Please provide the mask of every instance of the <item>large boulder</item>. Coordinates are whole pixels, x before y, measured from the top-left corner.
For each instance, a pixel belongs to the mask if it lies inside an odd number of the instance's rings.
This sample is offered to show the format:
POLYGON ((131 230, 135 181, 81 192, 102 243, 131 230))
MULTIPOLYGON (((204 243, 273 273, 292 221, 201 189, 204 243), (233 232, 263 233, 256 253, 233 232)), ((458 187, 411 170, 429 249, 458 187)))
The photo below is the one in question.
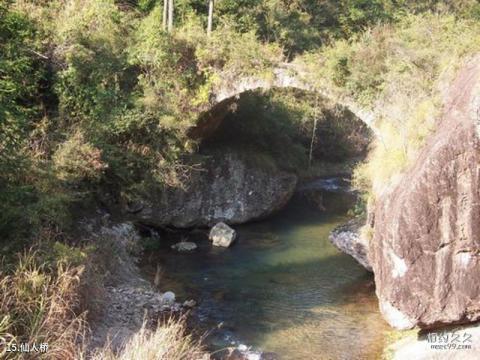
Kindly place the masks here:
POLYGON ((463 68, 446 94, 443 115, 435 133, 429 139, 414 164, 398 182, 377 198, 374 213, 374 237, 370 243, 370 258, 375 275, 376 289, 383 315, 392 326, 403 329, 412 327, 431 328, 439 325, 472 322, 480 319, 480 99, 480 55, 463 68))
POLYGON ((371 272, 372 268, 368 256, 368 241, 360 235, 360 229, 364 223, 364 219, 353 219, 345 224, 337 227, 333 230, 329 236, 329 239, 333 245, 341 251, 351 256, 361 265, 367 270, 371 272))
POLYGON ((180 228, 186 228, 200 226, 212 226, 219 222, 224 222, 230 224, 238 224, 266 217, 282 208, 289 201, 296 187, 297 177, 289 173, 271 168, 257 166, 250 164, 234 152, 224 151, 214 153, 204 162, 200 171, 193 171, 188 181, 186 189, 159 189, 150 193, 148 198, 144 198, 138 202, 124 207, 133 219, 155 226, 172 226, 180 228))
POLYGON ((236 232, 226 224, 221 222, 215 225, 211 230, 209 234, 209 238, 212 242, 213 246, 228 247, 231 245, 236 238, 236 232))

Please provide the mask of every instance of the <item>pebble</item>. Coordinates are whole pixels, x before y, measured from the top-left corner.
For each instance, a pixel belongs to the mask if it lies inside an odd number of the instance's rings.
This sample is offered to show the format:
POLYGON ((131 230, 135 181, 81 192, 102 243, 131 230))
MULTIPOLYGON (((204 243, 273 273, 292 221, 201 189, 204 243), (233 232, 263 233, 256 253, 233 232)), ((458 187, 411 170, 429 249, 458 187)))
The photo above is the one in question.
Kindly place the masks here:
POLYGON ((183 304, 184 307, 193 308, 195 305, 196 307, 196 301, 192 299, 190 300, 186 300, 183 304))
POLYGON ((169 290, 162 295, 161 299, 164 304, 173 305, 173 304, 175 301, 175 294, 169 290))

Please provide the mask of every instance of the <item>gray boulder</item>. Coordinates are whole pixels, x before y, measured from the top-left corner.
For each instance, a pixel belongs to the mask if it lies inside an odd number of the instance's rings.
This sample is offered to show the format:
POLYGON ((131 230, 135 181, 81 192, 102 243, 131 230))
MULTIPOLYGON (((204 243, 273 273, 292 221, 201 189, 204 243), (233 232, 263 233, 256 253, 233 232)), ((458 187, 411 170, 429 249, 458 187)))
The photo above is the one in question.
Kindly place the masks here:
POLYGON ((334 229, 329 236, 329 239, 334 246, 341 251, 351 256, 361 265, 367 270, 371 272, 373 271, 368 256, 368 241, 360 236, 359 232, 362 226, 363 222, 361 219, 354 219, 334 229))
POLYGON ((162 293, 161 299, 162 303, 166 305, 173 305, 175 302, 175 298, 176 298, 174 293, 170 291, 168 291, 163 294, 162 293))
POLYGON ((192 299, 190 300, 186 300, 183 304, 183 306, 187 308, 191 308, 195 307, 197 303, 196 302, 196 301, 192 299))
POLYGON ((283 208, 293 195, 298 178, 293 174, 273 168, 264 168, 253 164, 245 160, 244 156, 229 150, 212 152, 209 156, 204 156, 200 171, 192 171, 184 187, 172 188, 160 187, 149 192, 149 196, 136 200, 140 203, 131 204, 125 203, 123 207, 124 212, 128 213, 132 220, 156 226, 172 226, 178 228, 186 228, 212 226, 219 222, 224 222, 230 224, 239 224, 266 217, 283 208))
POLYGON ((222 221, 214 226, 211 230, 209 234, 209 239, 213 241, 213 246, 228 247, 232 244, 236 237, 236 232, 222 221))

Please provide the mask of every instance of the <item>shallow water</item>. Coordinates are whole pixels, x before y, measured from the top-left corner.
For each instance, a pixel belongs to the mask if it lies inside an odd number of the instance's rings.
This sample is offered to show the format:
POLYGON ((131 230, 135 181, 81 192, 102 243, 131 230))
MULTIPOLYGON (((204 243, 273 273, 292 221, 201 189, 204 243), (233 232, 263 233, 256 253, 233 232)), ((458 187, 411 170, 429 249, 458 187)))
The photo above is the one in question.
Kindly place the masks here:
POLYGON ((196 240, 200 248, 189 254, 180 254, 165 248, 149 255, 149 260, 144 269, 152 269, 159 261, 166 273, 160 290, 173 290, 180 301, 194 297, 199 303, 196 313, 204 329, 212 329, 222 322, 221 330, 213 331, 207 340, 212 346, 218 348, 229 345, 243 343, 256 349, 275 353, 282 359, 379 359, 383 345, 383 333, 387 328, 379 313, 374 292, 373 277, 352 259, 336 250, 329 242, 328 235, 334 227, 348 220, 346 213, 351 203, 351 194, 331 192, 324 197, 327 212, 321 212, 299 195, 280 213, 268 220, 236 227, 238 239, 230 249, 212 248, 204 235, 198 234, 196 240))

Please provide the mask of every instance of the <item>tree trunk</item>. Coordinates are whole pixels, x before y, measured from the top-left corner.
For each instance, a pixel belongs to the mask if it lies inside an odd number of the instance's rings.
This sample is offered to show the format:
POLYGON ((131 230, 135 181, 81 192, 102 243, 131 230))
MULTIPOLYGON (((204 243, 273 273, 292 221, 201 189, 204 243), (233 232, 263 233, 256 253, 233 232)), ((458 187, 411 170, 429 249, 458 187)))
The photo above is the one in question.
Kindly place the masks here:
POLYGON ((165 32, 167 30, 167 26, 168 8, 168 0, 164 0, 163 5, 163 20, 162 27, 165 32))
POLYGON ((308 167, 310 168, 312 164, 313 152, 314 145, 315 141, 315 137, 317 126, 317 122, 318 120, 316 116, 314 119, 314 125, 313 127, 311 140, 309 152, 309 163, 308 167))
POLYGON ((209 5, 208 20, 207 35, 210 36, 212 31, 213 23, 213 18, 214 4, 214 0, 209 0, 209 5))
POLYGON ((310 168, 312 164, 313 154, 313 150, 315 142, 315 138, 316 134, 318 117, 318 96, 317 96, 315 101, 314 118, 314 122, 312 132, 310 147, 309 152, 309 160, 308 167, 310 168))
POLYGON ((168 32, 172 32, 173 28, 173 24, 174 8, 174 0, 167 0, 169 1, 168 16, 168 32))

